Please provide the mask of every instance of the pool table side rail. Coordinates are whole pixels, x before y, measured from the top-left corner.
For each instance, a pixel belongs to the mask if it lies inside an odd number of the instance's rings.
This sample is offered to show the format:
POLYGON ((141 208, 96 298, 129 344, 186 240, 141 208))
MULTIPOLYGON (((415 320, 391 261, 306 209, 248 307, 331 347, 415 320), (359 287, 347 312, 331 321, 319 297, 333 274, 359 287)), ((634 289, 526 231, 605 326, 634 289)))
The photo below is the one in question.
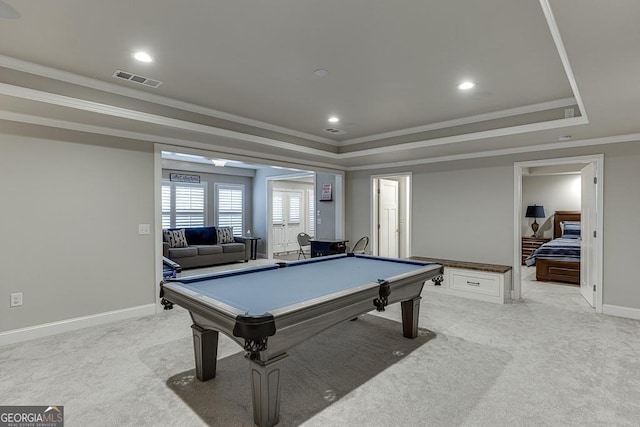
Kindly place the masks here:
POLYGON ((436 264, 436 262, 411 259, 405 259, 384 257, 362 254, 346 253, 344 254, 339 254, 291 261, 285 262, 286 266, 294 266, 301 265, 324 262, 336 259, 350 257, 375 260, 376 261, 385 261, 404 264, 423 266, 436 264))
POLYGON ((237 276, 254 273, 262 271, 276 270, 282 266, 276 263, 275 263, 269 265, 244 268, 240 269, 225 271, 214 273, 207 273, 203 274, 170 279, 166 280, 165 283, 170 283, 175 282, 187 284, 192 284, 203 281, 207 281, 214 279, 237 276))

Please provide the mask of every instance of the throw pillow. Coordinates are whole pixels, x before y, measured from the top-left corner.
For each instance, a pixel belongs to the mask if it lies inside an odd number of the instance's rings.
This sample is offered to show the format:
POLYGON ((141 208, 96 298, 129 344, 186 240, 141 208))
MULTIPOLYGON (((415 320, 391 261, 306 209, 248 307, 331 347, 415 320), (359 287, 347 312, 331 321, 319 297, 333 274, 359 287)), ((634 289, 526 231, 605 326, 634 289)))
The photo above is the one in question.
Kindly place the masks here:
POLYGON ((218 244, 233 243, 235 242, 233 234, 233 228, 231 227, 218 227, 217 230, 217 240, 218 244))
POLYGON ((170 248, 181 248, 188 247, 188 244, 186 238, 184 229, 180 229, 176 230, 163 230, 164 240, 168 243, 170 248))

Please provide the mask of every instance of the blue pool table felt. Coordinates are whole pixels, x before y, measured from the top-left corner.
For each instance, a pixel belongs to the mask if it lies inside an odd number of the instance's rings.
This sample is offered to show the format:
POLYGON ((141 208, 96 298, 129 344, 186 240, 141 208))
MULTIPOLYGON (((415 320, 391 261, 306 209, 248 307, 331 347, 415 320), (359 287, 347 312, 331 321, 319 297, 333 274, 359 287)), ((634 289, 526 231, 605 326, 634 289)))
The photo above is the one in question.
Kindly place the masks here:
POLYGON ((420 269, 429 264, 394 260, 377 260, 365 258, 338 256, 310 262, 293 262, 282 268, 275 266, 242 270, 228 275, 198 276, 175 280, 191 291, 224 303, 250 315, 260 315, 276 309, 299 303, 369 283, 375 283, 380 279, 385 280, 395 276, 420 269))

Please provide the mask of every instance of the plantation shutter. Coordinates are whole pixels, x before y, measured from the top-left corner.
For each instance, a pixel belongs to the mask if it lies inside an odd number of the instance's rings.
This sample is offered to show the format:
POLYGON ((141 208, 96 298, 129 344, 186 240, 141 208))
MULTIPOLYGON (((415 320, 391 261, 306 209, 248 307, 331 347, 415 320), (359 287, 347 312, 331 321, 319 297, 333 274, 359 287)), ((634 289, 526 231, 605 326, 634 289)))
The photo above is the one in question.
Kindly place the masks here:
POLYGON ((243 212, 244 202, 243 198, 244 186, 217 185, 217 209, 218 213, 217 224, 220 227, 233 227, 233 236, 242 236, 244 231, 243 228, 243 212))
POLYGON ((162 185, 161 195, 162 197, 162 228, 180 228, 201 227, 205 226, 206 184, 202 183, 196 184, 164 181, 162 185))

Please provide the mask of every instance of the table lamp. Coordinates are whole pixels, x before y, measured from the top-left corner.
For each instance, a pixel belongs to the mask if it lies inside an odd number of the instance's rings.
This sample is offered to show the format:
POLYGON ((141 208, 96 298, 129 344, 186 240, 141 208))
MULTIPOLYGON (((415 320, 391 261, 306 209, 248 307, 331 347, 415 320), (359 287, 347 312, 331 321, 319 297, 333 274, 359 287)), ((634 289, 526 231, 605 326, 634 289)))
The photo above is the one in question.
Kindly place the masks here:
POLYGON ((532 237, 535 237, 539 227, 539 225, 536 221, 536 218, 545 218, 544 206, 532 205, 534 206, 528 206, 527 208, 525 217, 530 218, 534 218, 534 222, 530 225, 533 231, 532 237))

